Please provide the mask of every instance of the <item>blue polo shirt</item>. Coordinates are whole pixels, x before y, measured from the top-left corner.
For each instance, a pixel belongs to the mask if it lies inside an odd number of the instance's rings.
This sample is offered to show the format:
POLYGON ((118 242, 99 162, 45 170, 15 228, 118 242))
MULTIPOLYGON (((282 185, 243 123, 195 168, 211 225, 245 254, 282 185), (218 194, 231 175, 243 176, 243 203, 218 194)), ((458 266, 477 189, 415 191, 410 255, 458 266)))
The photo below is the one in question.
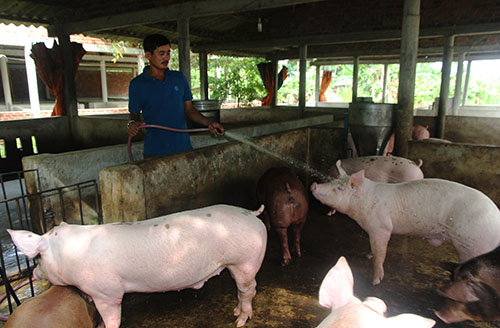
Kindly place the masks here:
MULTIPOLYGON (((152 124, 181 129, 187 129, 184 107, 184 101, 192 100, 192 94, 187 80, 182 72, 166 69, 165 76, 163 81, 151 77, 147 72, 150 66, 146 66, 141 74, 136 77, 130 82, 129 89, 129 113, 138 114, 142 111, 142 116, 146 124, 152 124)), ((181 132, 174 132, 156 128, 147 128, 146 135, 144 142, 144 156, 153 156, 164 155, 193 149, 192 146, 189 133, 181 132)))

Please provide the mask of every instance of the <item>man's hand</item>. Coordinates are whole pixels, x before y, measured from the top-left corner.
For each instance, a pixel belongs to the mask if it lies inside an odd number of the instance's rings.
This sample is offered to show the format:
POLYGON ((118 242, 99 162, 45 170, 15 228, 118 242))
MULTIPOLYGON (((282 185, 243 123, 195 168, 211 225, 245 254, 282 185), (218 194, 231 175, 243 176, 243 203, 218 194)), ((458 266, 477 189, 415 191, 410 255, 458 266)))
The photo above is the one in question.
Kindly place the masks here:
POLYGON ((128 134, 133 137, 134 136, 137 134, 140 128, 140 127, 145 125, 145 122, 138 122, 130 121, 128 124, 128 134))
POLYGON ((224 129, 222 125, 220 123, 216 122, 211 122, 208 126, 210 133, 215 136, 219 136, 224 135, 224 129))

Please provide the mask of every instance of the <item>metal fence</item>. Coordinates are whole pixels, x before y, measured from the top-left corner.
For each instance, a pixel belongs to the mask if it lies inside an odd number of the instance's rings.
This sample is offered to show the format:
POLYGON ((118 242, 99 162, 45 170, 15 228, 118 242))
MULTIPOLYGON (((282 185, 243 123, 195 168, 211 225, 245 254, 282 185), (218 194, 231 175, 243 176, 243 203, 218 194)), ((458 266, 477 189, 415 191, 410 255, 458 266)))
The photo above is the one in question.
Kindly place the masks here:
POLYGON ((0 296, 0 303, 7 299, 9 312, 13 312, 13 300, 17 305, 21 304, 12 286, 12 282, 24 281, 16 286, 30 284, 31 296, 35 296, 35 291, 31 277, 32 270, 36 264, 34 260, 30 260, 17 250, 5 229, 22 230, 28 230, 43 234, 62 221, 79 224, 102 224, 102 217, 97 180, 90 180, 70 185, 28 193, 23 178, 28 174, 35 174, 40 187, 40 180, 36 170, 19 171, 0 174, 1 195, 0 206, 0 247, 1 251, 0 264, 1 286, 5 286, 5 295, 0 296), (90 219, 84 212, 84 205, 95 209, 95 218, 90 219))

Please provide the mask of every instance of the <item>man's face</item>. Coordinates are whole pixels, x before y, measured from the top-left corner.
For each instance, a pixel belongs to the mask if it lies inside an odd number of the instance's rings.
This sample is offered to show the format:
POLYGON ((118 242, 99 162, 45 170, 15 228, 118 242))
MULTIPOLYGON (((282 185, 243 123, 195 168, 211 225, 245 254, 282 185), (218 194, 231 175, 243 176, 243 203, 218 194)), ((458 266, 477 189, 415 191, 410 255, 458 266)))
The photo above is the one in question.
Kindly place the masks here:
POLYGON ((171 50, 170 45, 162 45, 164 46, 157 47, 152 54, 150 51, 145 53, 146 58, 149 60, 151 66, 155 68, 163 70, 167 68, 171 57, 171 50))

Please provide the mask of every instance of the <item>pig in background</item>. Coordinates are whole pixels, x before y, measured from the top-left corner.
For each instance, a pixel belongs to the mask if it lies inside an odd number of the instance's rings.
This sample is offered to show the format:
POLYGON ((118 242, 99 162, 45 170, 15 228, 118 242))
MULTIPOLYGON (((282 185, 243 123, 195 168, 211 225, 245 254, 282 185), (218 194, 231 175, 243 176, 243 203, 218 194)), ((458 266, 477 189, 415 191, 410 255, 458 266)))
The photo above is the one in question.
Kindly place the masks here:
POLYGON ((267 170, 258 181, 257 190, 257 198, 259 203, 265 205, 262 215, 268 232, 271 227, 275 230, 279 237, 282 250, 282 265, 287 265, 291 259, 288 240, 288 228, 291 227, 293 234, 293 250, 298 257, 302 256, 300 244, 301 236, 301 232, 306 221, 309 205, 308 194, 303 184, 299 178, 290 168, 284 167, 275 167, 267 170))
POLYGON ((28 299, 15 309, 6 322, 4 328, 95 328, 101 320, 98 312, 93 303, 89 302, 76 288, 68 286, 52 286, 41 294, 32 298, 28 299))
MULTIPOLYGON (((411 135, 412 140, 422 140, 430 138, 430 133, 427 126, 418 125, 414 125, 412 128, 412 137, 411 135)), ((395 133, 393 132, 390 137, 384 149, 383 154, 385 156, 392 155, 392 153, 394 149, 395 137, 395 133)))
POLYGON ((457 266, 453 271, 452 282, 440 290, 440 294, 446 298, 444 303, 440 310, 434 312, 438 317, 446 323, 453 323, 468 320, 476 320, 489 321, 500 320, 500 247, 498 247, 490 252, 476 257, 468 261, 457 266))
POLYGON ((342 176, 330 182, 321 184, 313 183, 311 189, 314 197, 324 204, 347 215, 358 223, 362 229, 368 233, 374 268, 373 285, 379 284, 384 276, 383 264, 385 260, 388 244, 392 234, 415 236, 425 238, 432 246, 438 246, 449 239, 457 251, 459 262, 464 262, 476 256, 490 251, 500 245, 500 211, 492 200, 480 191, 455 182, 439 179, 423 179, 392 184, 378 183, 365 178, 364 171, 362 170, 350 176, 342 176))
POLYGON ((429 328, 434 326, 436 321, 412 314, 402 314, 388 318, 384 317, 387 307, 383 300, 375 297, 369 297, 362 301, 353 295, 353 276, 350 268, 345 258, 341 256, 335 266, 330 269, 321 284, 319 292, 319 301, 320 305, 331 309, 332 312, 323 320, 317 328, 393 328, 429 328))
POLYGON ((38 265, 33 272, 35 279, 47 279, 54 285, 73 285, 91 297, 104 322, 98 327, 119 328, 121 320, 121 303, 124 294, 132 292, 161 292, 189 288, 200 289, 206 281, 226 268, 230 271, 238 290, 238 303, 234 311, 237 326, 241 328, 252 315, 252 301, 256 293, 255 275, 260 269, 266 250, 267 234, 264 224, 256 217, 263 211, 263 206, 255 212, 229 205, 215 205, 209 207, 171 214, 153 219, 133 223, 129 222, 91 226, 70 225, 63 223, 41 236, 28 231, 8 230, 15 245, 29 258, 39 256, 38 265))
POLYGON ((365 176, 369 179, 376 182, 392 183, 423 179, 424 175, 420 167, 423 165, 421 159, 418 164, 406 158, 394 156, 363 156, 365 157, 349 158, 336 161, 336 165, 330 169, 330 175, 335 178, 337 178, 341 175, 350 175, 361 170, 365 170, 365 176))

